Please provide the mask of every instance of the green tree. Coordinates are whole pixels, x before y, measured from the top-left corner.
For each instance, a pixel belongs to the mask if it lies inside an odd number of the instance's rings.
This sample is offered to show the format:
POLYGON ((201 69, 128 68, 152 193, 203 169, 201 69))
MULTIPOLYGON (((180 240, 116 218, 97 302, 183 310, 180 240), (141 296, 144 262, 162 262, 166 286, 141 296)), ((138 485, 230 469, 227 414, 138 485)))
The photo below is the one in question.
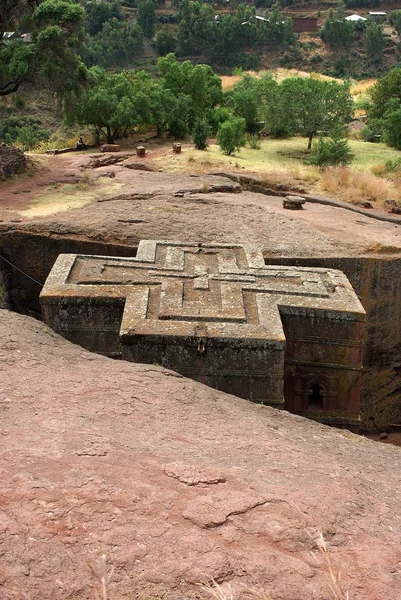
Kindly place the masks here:
POLYGON ((246 123, 246 131, 249 133, 254 133, 259 130, 259 123, 260 119, 259 115, 260 101, 259 87, 258 84, 257 79, 247 74, 245 74, 239 82, 227 94, 228 105, 234 115, 244 118, 246 123))
POLYGON ((60 96, 78 92, 80 85, 85 81, 86 71, 74 48, 83 34, 82 25, 85 13, 82 7, 73 0, 2 0, 0 8, 0 96, 11 94, 17 91, 24 82, 33 82, 37 85, 48 86, 56 94, 60 96), (28 27, 33 36, 33 43, 25 44, 19 39, 5 41, 4 32, 11 28, 17 30, 28 27))
POLYGON ((214 12, 212 6, 203 4, 197 1, 191 2, 188 0, 183 0, 180 5, 179 22, 177 33, 178 50, 181 56, 187 55, 198 56, 208 49, 209 46, 213 41, 215 29, 214 12))
POLYGON ((394 27, 398 34, 401 34, 401 10, 398 10, 390 12, 389 17, 390 24, 394 27))
POLYGON ((143 47, 143 33, 141 27, 136 24, 125 23, 113 18, 104 23, 102 30, 97 35, 90 39, 89 43, 83 54, 84 61, 91 66, 98 65, 106 68, 111 66, 122 65, 131 62, 136 53, 143 47))
POLYGON ((325 22, 321 32, 321 36, 323 40, 334 48, 338 49, 348 50, 352 44, 354 39, 354 28, 353 24, 345 20, 345 14, 343 8, 339 7, 335 16, 332 9, 329 10, 328 17, 325 22))
POLYGON ((208 123, 205 118, 201 118, 196 120, 193 127, 192 132, 193 141, 196 149, 201 150, 205 150, 208 146, 207 142, 207 138, 210 132, 210 128, 208 123))
POLYGON ((145 37, 149 38, 153 38, 155 30, 155 24, 157 19, 155 10, 156 6, 156 2, 153 0, 140 0, 138 5, 137 16, 137 23, 143 31, 145 37))
POLYGON ((335 81, 324 81, 313 78, 294 77, 285 79, 280 86, 281 106, 285 109, 288 122, 288 127, 290 131, 306 136, 308 140, 308 150, 311 149, 313 139, 319 132, 324 134, 344 125, 350 119, 353 107, 349 83, 340 84, 335 81))
POLYGON ((401 101, 397 98, 392 98, 387 103, 385 112, 382 121, 385 140, 388 145, 401 151, 401 101))
POLYGON ((369 120, 382 118, 387 109, 387 105, 390 99, 395 98, 401 100, 401 67, 396 67, 392 69, 374 85, 370 92, 372 100, 372 105, 369 111, 369 120))
POLYGON ((266 17, 268 20, 266 24, 267 41, 270 43, 281 44, 287 46, 296 44, 296 37, 294 33, 291 20, 284 17, 280 12, 278 3, 273 3, 271 10, 266 11, 266 17))
POLYGON ((160 56, 164 56, 170 53, 174 53, 176 49, 177 45, 177 40, 171 31, 167 29, 162 29, 157 35, 155 44, 157 52, 160 56))
POLYGON ((165 57, 159 58, 158 63, 158 71, 161 77, 162 84, 165 89, 170 91, 177 99, 176 114, 176 118, 183 121, 187 126, 190 131, 195 121, 199 118, 207 115, 208 111, 215 108, 222 101, 221 80, 213 71, 209 65, 201 64, 194 65, 191 61, 186 61, 179 63, 174 54, 169 54, 165 57))
POLYGON ((246 123, 244 118, 231 117, 220 125, 217 135, 217 141, 220 148, 223 153, 230 156, 234 153, 239 151, 241 147, 245 145, 245 131, 246 123))
POLYGON ((86 15, 85 22, 85 27, 90 35, 93 36, 97 34, 102 30, 103 24, 113 18, 120 20, 124 19, 123 18, 120 1, 118 0, 89 0, 83 3, 86 15))
POLYGON ((149 76, 142 71, 138 72, 125 72, 118 74, 108 74, 98 67, 94 67, 89 71, 94 83, 85 92, 75 109, 75 121, 81 124, 93 126, 99 138, 102 134, 106 139, 107 143, 113 143, 131 127, 143 124, 147 124, 152 121, 150 97, 150 91, 152 82, 149 76))
POLYGON ((385 48, 385 41, 382 28, 380 24, 373 21, 369 20, 366 25, 364 33, 364 45, 369 59, 373 62, 377 63, 382 61, 384 46, 385 48))

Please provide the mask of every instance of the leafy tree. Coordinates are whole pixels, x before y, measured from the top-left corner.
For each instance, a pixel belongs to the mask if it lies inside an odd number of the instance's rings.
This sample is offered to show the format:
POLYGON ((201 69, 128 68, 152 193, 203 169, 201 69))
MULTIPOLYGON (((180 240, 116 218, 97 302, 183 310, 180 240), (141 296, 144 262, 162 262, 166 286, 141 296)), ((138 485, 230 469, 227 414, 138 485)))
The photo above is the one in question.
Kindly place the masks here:
POLYGON ((108 143, 112 143, 131 127, 152 122, 150 98, 150 90, 152 82, 149 76, 142 71, 138 72, 125 72, 118 74, 108 74, 98 67, 94 67, 90 70, 90 74, 93 79, 93 85, 86 90, 75 110, 75 122, 86 125, 92 125, 95 129, 97 136, 104 135, 108 143))
POLYGON ((395 28, 398 34, 401 34, 401 10, 398 10, 390 12, 389 17, 390 24, 395 28))
POLYGON ((388 102, 393 98, 401 100, 401 67, 397 67, 392 69, 374 85, 370 92, 372 100, 372 105, 369 111, 369 121, 372 119, 378 119, 382 118, 387 109, 388 102))
POLYGON ((246 123, 246 131, 249 133, 254 133, 259 130, 260 126, 259 125, 260 118, 259 117, 260 99, 259 88, 257 79, 246 74, 242 78, 239 83, 234 86, 234 88, 227 93, 228 105, 234 115, 244 118, 246 123))
POLYGON ((382 121, 385 140, 389 146, 391 146, 401 151, 401 101, 397 98, 391 98, 386 105, 387 108, 382 121))
POLYGON ((288 121, 288 128, 294 133, 298 133, 308 138, 308 150, 311 149, 313 139, 319 132, 326 133, 344 124, 350 117, 353 107, 352 99, 350 93, 350 87, 348 83, 340 84, 335 81, 324 81, 313 78, 294 77, 285 79, 280 86, 281 106, 285 109, 288 121))
POLYGON ((77 92, 80 86, 85 80, 86 71, 74 49, 82 34, 82 25, 84 17, 84 9, 73 0, 6 0, 2 0, 0 8, 0 96, 11 94, 17 91, 24 82, 34 82, 38 85, 47 85, 52 91, 60 96, 77 92), (27 45, 19 39, 4 42, 4 32, 10 28, 17 29, 28 26, 33 35, 33 43, 27 45))
POLYGON ((160 56, 164 56, 170 53, 174 53, 176 49, 177 45, 177 40, 171 31, 167 29, 162 29, 157 35, 155 44, 157 52, 160 56))
POLYGON ((385 46, 385 41, 382 28, 380 24, 373 21, 369 20, 366 25, 364 33, 364 43, 367 54, 369 58, 373 62, 381 62, 384 48, 385 46))
POLYGON ((207 138, 210 132, 209 124, 205 118, 201 118, 196 120, 193 127, 192 131, 192 135, 194 143, 196 149, 201 150, 205 150, 208 146, 207 142, 207 138))
POLYGON ((182 119, 183 115, 187 115, 187 111, 186 107, 182 105, 177 96, 176 96, 169 90, 164 88, 163 84, 159 81, 153 80, 153 84, 150 93, 151 123, 157 126, 157 135, 160 136, 170 129, 170 123, 178 119, 182 119))
POLYGON ((275 43, 282 44, 286 46, 295 45, 296 41, 296 37, 294 33, 291 20, 284 18, 280 12, 278 3, 274 3, 272 6, 270 11, 266 11, 266 17, 268 20, 265 25, 267 34, 267 41, 270 43, 275 43))
POLYGON ((85 26, 89 34, 93 36, 97 34, 101 31, 104 24, 111 19, 115 19, 122 20, 123 18, 120 1, 118 0, 87 0, 83 5, 86 13, 85 26))
POLYGON ((31 125, 27 125, 17 129, 17 139, 22 145, 24 150, 28 150, 35 147, 40 140, 49 139, 49 133, 43 130, 39 131, 31 125))
POLYGON ((104 24, 102 29, 89 43, 87 48, 83 53, 83 57, 86 63, 91 66, 98 65, 102 67, 108 67, 118 65, 123 65, 132 60, 133 57, 143 45, 143 32, 139 25, 121 22, 114 17, 104 24))
POLYGON ((218 145, 219 145, 222 152, 227 155, 231 155, 240 150, 240 147, 245 145, 245 131, 246 123, 244 118, 231 117, 231 118, 222 123, 218 131, 217 138, 218 145))
POLYGON ((323 40, 334 48, 348 50, 352 44, 354 39, 354 26, 349 22, 345 20, 345 14, 343 8, 339 7, 335 16, 332 9, 329 10, 328 17, 324 24, 321 32, 321 36, 323 40))
POLYGON ((201 64, 195 65, 188 60, 180 64, 172 53, 158 60, 158 71, 162 78, 162 84, 165 89, 170 91, 177 99, 176 114, 176 120, 182 120, 188 127, 191 130, 195 121, 202 116, 206 116, 209 110, 217 106, 221 101, 222 97, 221 84, 221 80, 213 71, 209 65, 201 64))
POLYGON ((180 5, 179 22, 177 33, 178 50, 181 55, 191 55, 196 56, 202 54, 213 42, 215 29, 214 12, 212 6, 204 5, 197 1, 191 2, 188 0, 183 0, 180 5))
POLYGON ((143 31, 145 37, 152 38, 154 37, 156 19, 157 19, 155 10, 156 6, 156 2, 153 0, 141 0, 139 3, 137 13, 137 23, 143 31))
POLYGON ((19 138, 22 142, 20 134, 21 130, 32 132, 32 135, 35 139, 35 143, 49 138, 49 132, 41 128, 38 120, 36 120, 32 117, 24 115, 13 115, 2 120, 0 124, 0 140, 10 144, 14 142, 19 138))

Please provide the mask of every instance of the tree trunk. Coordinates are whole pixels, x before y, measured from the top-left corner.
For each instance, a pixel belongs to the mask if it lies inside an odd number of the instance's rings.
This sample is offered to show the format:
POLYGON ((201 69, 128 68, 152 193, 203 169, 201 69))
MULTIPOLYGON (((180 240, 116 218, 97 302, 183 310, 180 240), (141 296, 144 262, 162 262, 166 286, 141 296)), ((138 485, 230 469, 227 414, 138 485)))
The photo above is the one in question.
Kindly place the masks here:
POLYGON ((313 134, 310 134, 308 137, 308 146, 307 150, 310 151, 312 146, 313 134))
POLYGON ((111 131, 111 129, 109 125, 107 125, 106 133, 107 143, 110 144, 114 144, 114 136, 111 131))

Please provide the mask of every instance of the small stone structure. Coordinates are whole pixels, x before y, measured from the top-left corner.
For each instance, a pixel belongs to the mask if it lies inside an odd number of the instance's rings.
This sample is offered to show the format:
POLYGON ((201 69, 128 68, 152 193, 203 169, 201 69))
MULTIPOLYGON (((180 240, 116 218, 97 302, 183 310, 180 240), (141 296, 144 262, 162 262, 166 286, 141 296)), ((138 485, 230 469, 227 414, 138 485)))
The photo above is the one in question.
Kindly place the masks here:
POLYGON ((178 154, 181 153, 182 149, 182 147, 181 143, 174 143, 173 146, 173 152, 178 154))
POLYGON ((137 362, 159 364, 218 389, 255 401, 310 416, 324 422, 358 429, 362 339, 366 313, 343 272, 330 269, 266 266, 260 249, 240 245, 200 244, 159 241, 140 241, 136 258, 120 258, 67 254, 59 256, 43 288, 41 300, 44 321, 66 338, 93 351, 137 362))
POLYGON ((120 152, 120 145, 114 144, 104 144, 100 146, 100 151, 103 152, 120 152))
POLYGON ((144 157, 146 154, 146 148, 143 146, 139 146, 136 148, 136 152, 137 156, 142 157, 144 157))
POLYGON ((305 203, 305 198, 304 198, 300 196, 296 196, 290 195, 291 196, 286 196, 283 200, 283 208, 293 210, 302 210, 305 203))

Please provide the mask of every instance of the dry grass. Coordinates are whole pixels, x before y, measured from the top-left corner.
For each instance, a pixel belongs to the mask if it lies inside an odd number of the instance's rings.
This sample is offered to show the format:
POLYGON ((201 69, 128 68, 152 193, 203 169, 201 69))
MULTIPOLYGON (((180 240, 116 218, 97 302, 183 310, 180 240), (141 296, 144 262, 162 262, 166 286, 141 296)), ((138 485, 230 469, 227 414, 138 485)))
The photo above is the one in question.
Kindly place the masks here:
POLYGON ((106 555, 102 554, 96 562, 89 562, 88 565, 92 581, 92 587, 94 600, 108 600, 108 594, 107 589, 114 573, 114 567, 108 570, 107 565, 106 555))
POLYGON ((370 79, 362 80, 358 82, 351 86, 351 94, 354 96, 359 96, 365 94, 372 86, 376 84, 377 80, 372 78, 370 79))
MULTIPOLYGON (((312 551, 311 553, 318 566, 324 570, 330 596, 330 600, 350 600, 349 591, 345 589, 342 582, 343 574, 343 568, 341 560, 336 564, 330 555, 329 546, 321 531, 313 534, 308 531, 308 533, 313 539, 317 548, 320 561, 312 551)), ((209 583, 198 584, 203 591, 212 600, 239 600, 239 598, 246 600, 274 600, 269 592, 263 589, 257 589, 246 586, 242 586, 242 592, 236 596, 233 591, 230 584, 223 589, 214 579, 209 583)))
POLYGON ((315 541, 319 550, 325 570, 327 582, 331 593, 332 600, 349 600, 349 594, 348 590, 344 590, 342 582, 343 568, 340 560, 336 566, 330 557, 328 545, 327 541, 325 540, 322 532, 320 531, 315 541))
POLYGON ((383 205, 385 200, 390 197, 396 199, 400 199, 400 192, 390 179, 379 177, 373 173, 368 171, 357 170, 342 166, 340 167, 328 167, 322 170, 320 184, 323 190, 332 196, 341 198, 355 204, 367 200, 383 205))

